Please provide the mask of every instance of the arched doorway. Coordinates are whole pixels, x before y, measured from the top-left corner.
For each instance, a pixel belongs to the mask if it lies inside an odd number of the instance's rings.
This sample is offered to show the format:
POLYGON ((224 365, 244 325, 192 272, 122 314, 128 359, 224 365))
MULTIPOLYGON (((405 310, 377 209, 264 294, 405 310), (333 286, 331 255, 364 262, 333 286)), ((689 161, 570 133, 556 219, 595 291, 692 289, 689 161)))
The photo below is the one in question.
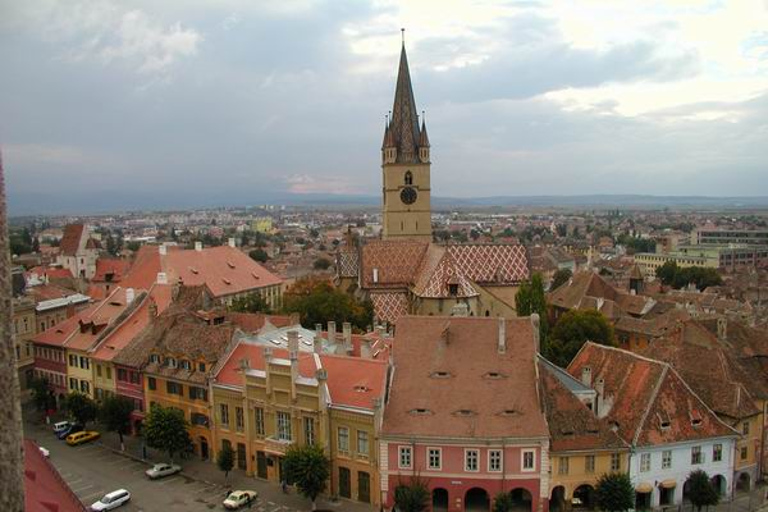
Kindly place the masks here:
POLYGON ((206 438, 202 436, 201 435, 199 439, 200 445, 200 455, 203 460, 207 460, 209 457, 209 448, 208 443, 206 438))
POLYGON ((594 508, 594 489, 591 485, 585 484, 578 487, 574 490, 571 502, 573 509, 585 509, 590 510, 594 508))
POLYGON ((490 509, 490 498, 488 492, 481 488, 473 488, 468 490, 465 496, 465 511, 483 511, 488 512, 490 509))
POLYGON ((683 493, 682 497, 683 503, 689 503, 690 501, 690 481, 688 480, 687 479, 683 485, 683 493))
POLYGON ((447 490, 443 488, 435 488, 432 492, 432 508, 433 512, 447 511, 449 503, 449 495, 447 490))
POLYGON ((750 490, 751 486, 751 478, 749 473, 743 472, 739 474, 738 479, 736 483, 736 490, 742 492, 746 492, 750 490))
POLYGON ((565 512, 565 488, 562 486, 557 486, 552 489, 549 506, 550 512, 565 512))
POLYGON ((527 489, 523 488, 516 488, 510 492, 514 505, 514 510, 522 512, 530 512, 532 509, 532 494, 527 489))
POLYGON ((719 496, 723 497, 727 494, 726 490, 727 481, 723 476, 718 474, 712 477, 711 480, 713 486, 717 491, 719 496))

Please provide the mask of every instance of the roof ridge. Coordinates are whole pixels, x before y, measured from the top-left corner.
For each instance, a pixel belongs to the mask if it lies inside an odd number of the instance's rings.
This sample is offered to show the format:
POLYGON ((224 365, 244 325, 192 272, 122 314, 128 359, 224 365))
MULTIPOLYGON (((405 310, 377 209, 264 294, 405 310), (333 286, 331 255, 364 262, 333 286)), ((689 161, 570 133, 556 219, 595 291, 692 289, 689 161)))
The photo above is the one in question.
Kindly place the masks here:
POLYGON ((638 425, 632 440, 632 446, 636 446, 637 442, 649 415, 653 404, 656 400, 659 392, 670 367, 666 362, 663 366, 662 372, 655 386, 651 397, 648 401, 645 411, 638 425))

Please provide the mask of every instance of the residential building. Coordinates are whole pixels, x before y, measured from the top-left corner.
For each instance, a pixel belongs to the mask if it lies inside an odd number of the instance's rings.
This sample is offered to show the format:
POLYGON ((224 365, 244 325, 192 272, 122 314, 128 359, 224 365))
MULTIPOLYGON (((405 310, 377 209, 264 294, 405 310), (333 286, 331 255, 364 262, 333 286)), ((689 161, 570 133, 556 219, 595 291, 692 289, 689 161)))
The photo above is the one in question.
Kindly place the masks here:
POLYGON ((713 228, 701 227, 693 231, 692 236, 692 242, 695 244, 714 244, 718 245, 735 244, 764 245, 768 247, 768 230, 739 229, 721 228, 713 228))
POLYGON ((73 276, 84 279, 91 279, 96 272, 96 264, 99 254, 99 244, 97 240, 91 236, 89 228, 82 224, 73 224, 65 226, 63 237, 60 243, 60 251, 57 257, 57 265, 69 270, 73 276))
POLYGON ((548 509, 550 471, 549 434, 538 383, 538 316, 505 320, 501 318, 433 317, 404 316, 399 320, 393 346, 393 371, 380 434, 381 495, 384 507, 392 508, 396 487, 421 477, 430 488, 432 509, 459 511, 472 509, 490 510, 492 498, 501 493, 510 493, 520 510, 544 511, 548 509))
POLYGON ((629 473, 636 492, 636 509, 646 509, 681 504, 687 496, 686 481, 692 470, 701 469, 708 473, 722 496, 727 497, 731 494, 734 464, 733 455, 740 434, 721 420, 691 389, 671 365, 620 349, 587 342, 568 366, 568 372, 596 391, 595 409, 599 419, 605 419, 631 449, 629 473))
POLYGON ((12 299, 12 334, 14 341, 16 356, 16 363, 22 400, 28 398, 28 390, 34 376, 34 344, 32 340, 36 333, 35 310, 35 302, 29 297, 17 297, 12 299))

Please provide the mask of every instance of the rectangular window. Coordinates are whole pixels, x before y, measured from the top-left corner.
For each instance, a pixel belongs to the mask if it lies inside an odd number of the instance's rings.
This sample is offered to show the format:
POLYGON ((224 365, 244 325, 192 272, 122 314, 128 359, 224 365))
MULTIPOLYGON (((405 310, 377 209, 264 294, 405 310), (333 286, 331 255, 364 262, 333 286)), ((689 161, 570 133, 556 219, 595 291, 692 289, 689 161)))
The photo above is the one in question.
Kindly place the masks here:
POLYGON ((256 434, 260 436, 265 436, 265 426, 264 413, 264 409, 258 406, 255 410, 255 424, 256 434))
POLYGON ((522 453, 522 467, 523 471, 535 471, 535 451, 531 450, 524 450, 522 453))
POLYGON ((558 474, 561 475, 568 475, 569 471, 569 458, 567 457, 559 457, 558 466, 558 474))
POLYGON ((77 356, 70 354, 69 357, 69 365, 75 367, 77 366, 77 356))
POLYGON ((175 382, 170 381, 166 381, 167 394, 175 394, 183 397, 183 385, 175 382))
POLYGON ((107 366, 106 369, 106 377, 108 380, 112 380, 112 371, 110 366, 107 366))
POLYGON ((309 417, 304 417, 304 437, 306 445, 314 445, 316 440, 315 435, 315 422, 313 418, 309 417))
POLYGON ((88 358, 81 356, 80 357, 80 367, 83 369, 89 369, 89 364, 90 362, 88 358))
POLYGON ((691 450, 691 465, 695 465, 703 463, 703 458, 701 448, 700 446, 694 446, 691 450))
POLYGON ((621 467, 621 457, 619 453, 614 453, 612 454, 611 455, 611 471, 616 472, 616 471, 620 471, 621 467))
MULTIPOLYGON (((156 379, 153 377, 148 377, 148 386, 149 390, 156 390, 156 379)), ((119 376, 119 372, 123 371, 125 370, 119 370, 118 374, 119 376)))
POLYGON ((585 458, 585 472, 588 473, 594 473, 595 471, 595 456, 593 455, 587 455, 585 458))
POLYGON ((345 427, 339 427, 337 436, 338 440, 338 451, 343 454, 349 454, 349 429, 345 427))
POLYGON ((436 470, 441 470, 441 448, 428 448, 428 465, 429 469, 436 470))
POLYGON ((489 450, 488 455, 488 472, 500 472, 502 469, 502 450, 489 450))
POLYGON ((743 422, 742 427, 742 431, 743 435, 748 435, 750 431, 750 426, 749 422, 743 422))
POLYGON ((229 409, 227 404, 220 404, 220 420, 222 424, 226 427, 230 426, 229 425, 229 409))
POLYGON ((640 471, 642 472, 646 472, 650 471, 651 459, 651 455, 648 453, 643 453, 642 455, 641 453, 640 467, 640 471))
POLYGON ((662 469, 670 469, 672 464, 672 452, 671 450, 667 450, 662 452, 662 469))
POLYGON ((277 425, 278 439, 281 440, 292 441, 291 422, 291 417, 290 413, 284 412, 277 412, 277 425))
POLYGON ((359 457, 368 458, 370 449, 369 446, 369 437, 367 431, 357 430, 357 453, 359 457))
POLYGON ((722 461, 722 444, 713 444, 713 462, 718 462, 722 461))
POLYGON ((743 461, 747 459, 748 457, 748 449, 746 446, 742 446, 740 450, 740 459, 743 461))
POLYGON ((76 379, 72 378, 70 378, 69 381, 70 386, 68 387, 73 390, 77 390, 78 388, 78 382, 76 379))
POLYGON ((478 450, 470 449, 465 449, 465 471, 472 472, 477 472, 479 469, 479 454, 478 450))
POLYGON ((235 407, 236 415, 236 430, 240 432, 244 431, 244 416, 243 409, 240 407, 235 407))
POLYGON ((96 366, 97 375, 98 377, 102 377, 102 367, 100 364, 96 366))
POLYGON ((85 394, 89 394, 90 392, 90 387, 88 382, 86 381, 82 381, 80 382, 81 386, 81 392, 85 394))
POLYGON ((399 468, 404 469, 411 468, 412 460, 412 448, 409 446, 399 446, 399 468))

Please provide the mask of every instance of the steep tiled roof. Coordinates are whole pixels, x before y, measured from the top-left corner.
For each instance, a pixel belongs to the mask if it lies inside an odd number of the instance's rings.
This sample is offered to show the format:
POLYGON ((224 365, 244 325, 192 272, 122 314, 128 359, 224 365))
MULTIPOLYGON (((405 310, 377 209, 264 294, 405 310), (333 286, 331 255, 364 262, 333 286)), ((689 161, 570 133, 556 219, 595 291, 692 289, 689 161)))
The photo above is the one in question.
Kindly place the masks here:
POLYGON ((409 70, 405 46, 403 45, 401 52, 396 88, 391 121, 389 125, 389 134, 397 148, 397 163, 418 163, 418 144, 420 137, 418 118, 409 70))
POLYGON ((387 371, 387 365, 386 361, 334 355, 320 355, 322 367, 328 371, 328 389, 332 405, 368 409, 374 409, 373 399, 378 398, 383 398, 387 371))
POLYGON ((24 273, 29 280, 34 274, 38 277, 38 279, 46 277, 49 279, 68 279, 74 277, 69 269, 57 267, 53 267, 35 266, 24 273))
POLYGON ((373 303, 375 317, 379 320, 393 324, 402 316, 408 314, 408 299, 405 291, 394 291, 390 292, 372 292, 370 295, 371 302, 373 303))
POLYGON ((624 441, 639 446, 680 442, 713 437, 737 435, 734 431, 719 420, 715 414, 684 382, 675 370, 665 363, 640 356, 624 350, 587 342, 568 367, 569 373, 576 377, 586 368, 590 368, 593 382, 603 381, 604 392, 598 407, 600 417, 607 413, 606 420, 616 425, 618 434, 624 441))
POLYGON ((123 277, 130 267, 130 263, 128 260, 109 258, 99 258, 96 262, 96 271, 92 281, 97 282, 120 282, 123 277))
POLYGON ((600 310, 609 317, 618 318, 622 312, 636 316, 641 316, 649 312, 656 303, 653 299, 638 295, 632 295, 616 289, 595 272, 582 272, 574 275, 570 282, 562 285, 549 294, 549 302, 554 306, 565 309, 595 309, 600 310), (613 311, 616 307, 619 311, 613 311), (603 311, 607 306, 607 310, 603 311))
POLYGON ((452 257, 447 251, 445 247, 431 244, 424 259, 421 267, 417 274, 417 279, 413 291, 418 297, 435 298, 444 298, 451 297, 449 285, 457 285, 456 297, 470 297, 478 295, 478 293, 456 264, 452 257))
POLYGON ((85 226, 82 224, 70 224, 65 227, 63 237, 60 243, 60 253, 67 256, 74 256, 78 251, 82 237, 85 231, 85 226))
POLYGON ((119 323, 128 315, 139 306, 144 296, 134 291, 134 302, 128 303, 125 289, 118 287, 105 299, 88 309, 78 316, 78 323, 72 334, 65 343, 65 347, 77 350, 88 350, 94 347, 97 343, 106 338, 119 323))
POLYGON ((60 475, 52 463, 42 455, 37 444, 29 439, 24 439, 24 484, 25 510, 29 512, 86 512, 86 508, 60 475))
POLYGON ((409 240, 389 240, 385 241, 372 241, 362 247, 362 273, 361 280, 363 288, 407 287, 414 283, 419 268, 429 246, 429 242, 409 240), (378 278, 374 282, 374 268, 378 278))
POLYGON ((399 320, 397 334, 393 342, 394 374, 382 429, 383 435, 464 438, 504 438, 549 436, 537 389, 536 352, 531 324, 528 318, 505 320, 506 353, 500 354, 497 349, 501 320, 488 318, 405 316, 399 320))
POLYGON ((261 313, 248 313, 228 312, 226 317, 230 320, 238 327, 245 332, 256 332, 262 329, 265 325, 270 324, 275 327, 280 328, 299 322, 289 315, 268 315, 261 313))
POLYGON ((513 284, 521 282, 529 277, 528 261, 524 246, 517 244, 461 244, 447 246, 448 251, 458 267, 466 278, 479 284, 513 284))

